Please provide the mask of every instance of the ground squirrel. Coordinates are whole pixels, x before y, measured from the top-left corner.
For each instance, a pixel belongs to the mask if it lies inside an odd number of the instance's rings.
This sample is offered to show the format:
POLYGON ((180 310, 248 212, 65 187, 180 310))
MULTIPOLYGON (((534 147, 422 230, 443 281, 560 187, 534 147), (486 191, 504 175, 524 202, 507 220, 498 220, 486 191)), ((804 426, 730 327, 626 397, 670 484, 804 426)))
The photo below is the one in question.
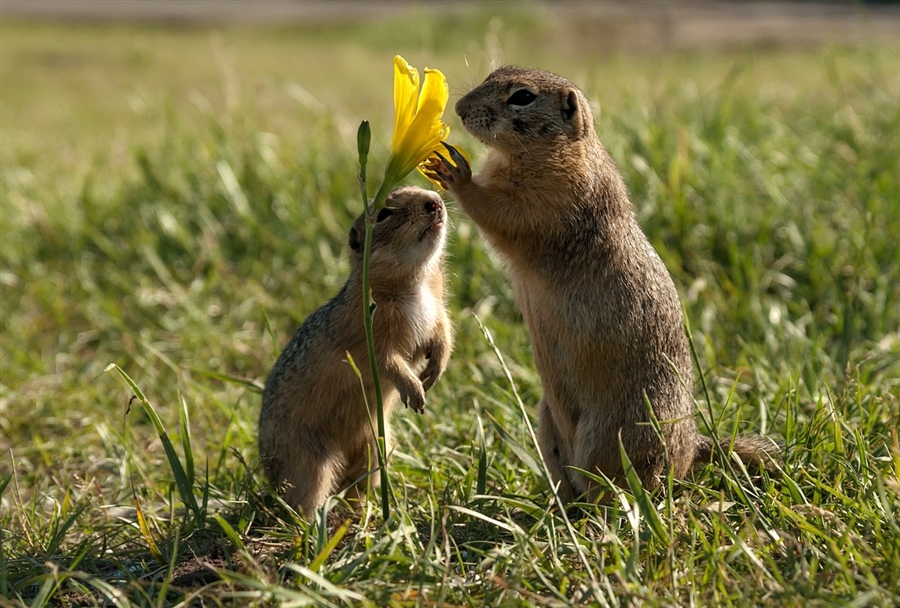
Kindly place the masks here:
MULTIPOLYGON (((301 508, 309 516, 330 494, 352 487, 350 499, 362 499, 368 480, 376 486, 380 479, 369 415, 375 420, 375 399, 363 325, 362 268, 366 214, 357 217, 348 235, 353 260, 351 275, 339 294, 307 318, 278 358, 265 384, 259 421, 259 452, 264 471, 288 504, 301 508), (366 411, 359 381, 347 361, 349 351, 363 376, 370 412, 366 411)), ((447 219, 442 199, 435 193, 411 186, 392 191, 374 226, 370 267, 371 296, 376 306, 373 328, 386 424, 392 407, 398 400, 420 413, 424 411, 426 391, 434 385, 445 369, 451 351, 451 328, 444 305, 442 261, 447 219)))
MULTIPOLYGON (((669 461, 677 478, 684 477, 695 463, 709 462, 715 447, 710 439, 699 434, 694 419, 692 363, 677 291, 665 266, 638 225, 619 172, 596 135, 591 109, 585 95, 569 81, 550 72, 508 66, 498 69, 456 104, 456 111, 468 131, 491 149, 481 172, 473 177, 466 159, 447 146, 456 167, 446 161, 431 164, 432 175, 449 190, 507 264, 517 303, 527 324, 544 393, 538 407, 540 448, 562 499, 597 499, 597 486, 575 469, 602 473, 621 485, 625 484, 618 436, 646 488, 657 488, 665 471, 665 451, 650 423, 644 397, 649 400, 662 429, 669 461)), ((739 436, 732 448, 748 465, 767 463, 767 439, 739 436)))

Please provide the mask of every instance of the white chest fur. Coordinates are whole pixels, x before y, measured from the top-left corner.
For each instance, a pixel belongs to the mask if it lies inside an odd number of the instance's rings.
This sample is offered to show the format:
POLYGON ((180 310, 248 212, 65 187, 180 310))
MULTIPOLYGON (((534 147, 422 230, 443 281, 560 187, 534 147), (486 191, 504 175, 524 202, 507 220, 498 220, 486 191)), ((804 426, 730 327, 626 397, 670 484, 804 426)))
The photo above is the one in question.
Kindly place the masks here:
POLYGON ((427 284, 423 282, 415 292, 408 297, 401 300, 402 312, 410 325, 416 346, 422 346, 431 336, 438 321, 439 303, 427 284))

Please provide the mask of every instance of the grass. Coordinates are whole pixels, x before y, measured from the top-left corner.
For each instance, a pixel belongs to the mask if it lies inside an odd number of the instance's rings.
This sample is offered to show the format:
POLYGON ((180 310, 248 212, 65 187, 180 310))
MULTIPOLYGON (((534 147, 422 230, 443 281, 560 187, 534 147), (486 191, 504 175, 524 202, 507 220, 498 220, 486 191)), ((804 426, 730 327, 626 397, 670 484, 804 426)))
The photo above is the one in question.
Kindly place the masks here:
MULTIPOLYGON (((0 165, 2 336, 0 343, 0 603, 15 605, 315 604, 414 605, 889 605, 900 602, 900 249, 900 105, 900 51, 897 47, 784 49, 584 57, 574 42, 549 51, 528 42, 562 26, 524 13, 497 21, 478 13, 445 23, 420 15, 379 24, 222 30, 0 23, 0 165), (259 386, 296 324, 338 290, 347 275, 346 230, 359 208, 354 131, 363 117, 374 123, 372 164, 385 158, 391 120, 390 56, 400 52, 416 66, 436 65, 448 74, 453 99, 486 74, 495 48, 505 60, 555 69, 577 81, 598 105, 598 131, 625 175, 640 220, 680 288, 705 384, 696 387, 699 414, 719 435, 761 431, 787 443, 782 480, 752 479, 738 466, 708 468, 664 498, 624 491, 611 512, 589 507, 568 517, 552 503, 526 423, 541 393, 526 334, 502 271, 468 220, 454 208, 447 272, 457 346, 446 375, 430 393, 424 416, 399 412, 393 419, 398 445, 390 464, 395 502, 391 521, 382 522, 374 496, 359 520, 346 521, 337 507, 307 523, 277 505, 265 491, 254 446, 259 386)), ((458 128, 450 140, 481 152, 458 128)))

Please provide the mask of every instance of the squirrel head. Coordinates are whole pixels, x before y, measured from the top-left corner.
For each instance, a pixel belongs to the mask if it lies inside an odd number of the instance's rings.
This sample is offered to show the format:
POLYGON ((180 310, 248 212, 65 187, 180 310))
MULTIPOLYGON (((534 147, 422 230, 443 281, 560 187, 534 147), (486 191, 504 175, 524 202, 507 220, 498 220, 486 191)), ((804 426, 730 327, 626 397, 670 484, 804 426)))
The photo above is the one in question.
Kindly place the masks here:
MULTIPOLYGON (((414 276, 422 269, 427 269, 439 263, 446 236, 446 211, 442 200, 436 192, 412 186, 397 188, 388 196, 385 206, 375 214, 372 235, 372 245, 370 263, 370 274, 387 273, 414 276)), ((354 222, 349 232, 349 244, 352 251, 354 269, 362 266, 367 216, 363 213, 354 222)))
POLYGON ((504 66, 494 71, 478 86, 460 99, 456 105, 456 111, 468 131, 488 146, 513 154, 532 151, 538 146, 553 147, 596 137, 591 109, 586 97, 576 86, 563 77, 541 70, 511 66, 504 66))

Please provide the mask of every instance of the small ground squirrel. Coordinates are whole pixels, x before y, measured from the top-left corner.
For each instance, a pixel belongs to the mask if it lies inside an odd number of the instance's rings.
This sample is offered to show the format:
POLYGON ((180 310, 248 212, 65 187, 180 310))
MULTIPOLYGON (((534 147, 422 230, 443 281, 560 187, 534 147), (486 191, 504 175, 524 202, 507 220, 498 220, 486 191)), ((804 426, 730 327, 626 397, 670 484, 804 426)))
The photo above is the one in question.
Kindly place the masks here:
MULTIPOLYGON (((603 473, 621 485, 625 483, 619 449, 619 436, 645 488, 657 488, 665 472, 666 451, 675 476, 682 479, 696 463, 709 462, 715 448, 710 438, 699 435, 694 418, 692 364, 678 295, 669 273, 637 223, 620 174, 596 134, 591 110, 585 95, 567 79, 545 71, 507 66, 492 72, 483 83, 459 100, 455 108, 467 130, 491 149, 481 172, 473 177, 469 165, 451 146, 447 146, 455 166, 447 162, 431 163, 432 175, 444 184, 507 263, 517 302, 531 335, 535 361, 545 393, 538 406, 540 448, 562 499, 597 499, 597 486, 574 468, 603 473), (645 395, 661 425, 665 451, 648 420, 645 395)), ((766 464, 768 443, 762 438, 738 437, 732 449, 748 464, 766 464)))
MULTIPOLYGON (((278 358, 266 382, 259 421, 259 452, 264 471, 288 504, 301 508, 309 516, 331 494, 353 486, 351 499, 363 499, 367 481, 377 485, 380 479, 369 415, 375 421, 375 399, 363 325, 362 272, 365 213, 356 219, 348 235, 353 258, 351 275, 339 294, 307 318, 278 358), (347 361, 349 351, 363 376, 371 413, 366 411, 359 381, 347 361)), ((393 191, 380 211, 373 231, 369 278, 375 309, 373 330, 387 425, 392 406, 399 400, 421 414, 425 409, 425 392, 434 385, 445 369, 451 350, 451 328, 444 305, 442 263, 446 218, 443 202, 436 193, 409 186, 393 191)))

